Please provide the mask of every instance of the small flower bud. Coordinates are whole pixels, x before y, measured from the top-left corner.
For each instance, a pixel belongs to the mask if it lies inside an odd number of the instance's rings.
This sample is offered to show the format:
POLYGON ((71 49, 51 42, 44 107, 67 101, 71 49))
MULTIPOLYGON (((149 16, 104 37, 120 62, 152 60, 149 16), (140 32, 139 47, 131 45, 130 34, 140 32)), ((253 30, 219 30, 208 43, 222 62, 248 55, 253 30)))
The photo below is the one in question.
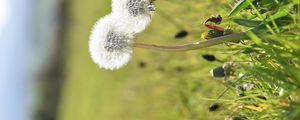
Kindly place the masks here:
POLYGON ((223 31, 215 30, 209 30, 208 33, 208 38, 214 38, 218 37, 223 36, 223 31))
POLYGON ((214 77, 225 77, 225 71, 223 67, 221 66, 216 68, 215 68, 210 71, 210 74, 214 77))
POLYGON ((201 38, 204 39, 210 39, 208 35, 208 32, 204 32, 201 34, 201 38))

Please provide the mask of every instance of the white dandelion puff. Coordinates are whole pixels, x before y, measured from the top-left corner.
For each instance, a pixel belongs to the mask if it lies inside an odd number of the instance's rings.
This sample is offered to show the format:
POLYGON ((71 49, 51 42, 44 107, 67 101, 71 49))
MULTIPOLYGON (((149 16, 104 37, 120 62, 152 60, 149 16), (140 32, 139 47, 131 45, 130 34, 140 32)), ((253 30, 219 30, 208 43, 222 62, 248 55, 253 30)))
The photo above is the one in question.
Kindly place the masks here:
POLYGON ((155 7, 152 1, 153 0, 112 0, 112 14, 115 14, 116 16, 120 16, 127 21, 132 29, 134 33, 139 33, 145 30, 146 27, 150 24, 151 20, 152 17, 155 10, 155 7))
POLYGON ((93 61, 103 68, 112 70, 117 69, 127 64, 131 57, 132 51, 133 38, 135 34, 143 31, 150 24, 153 13, 155 9, 154 4, 153 6, 152 0, 112 0, 112 13, 104 17, 97 22, 93 29, 90 37, 89 48, 90 53, 93 61))
POLYGON ((155 8, 153 2, 149 0, 128 0, 127 2, 127 6, 126 6, 128 10, 127 10, 130 15, 136 17, 134 16, 143 15, 152 15, 154 10, 155 10, 155 8))
POLYGON ((112 12, 114 13, 118 13, 124 15, 128 15, 133 17, 142 16, 152 16, 155 10, 155 7, 153 3, 153 0, 112 0, 112 12))
POLYGON ((96 63, 101 67, 107 69, 114 70, 112 69, 117 69, 127 64, 131 57, 132 51, 133 36, 134 34, 133 33, 122 30, 120 30, 118 25, 120 25, 121 24, 116 24, 118 20, 118 19, 110 14, 104 17, 97 22, 93 29, 90 37, 89 48, 90 53, 93 60, 96 63))

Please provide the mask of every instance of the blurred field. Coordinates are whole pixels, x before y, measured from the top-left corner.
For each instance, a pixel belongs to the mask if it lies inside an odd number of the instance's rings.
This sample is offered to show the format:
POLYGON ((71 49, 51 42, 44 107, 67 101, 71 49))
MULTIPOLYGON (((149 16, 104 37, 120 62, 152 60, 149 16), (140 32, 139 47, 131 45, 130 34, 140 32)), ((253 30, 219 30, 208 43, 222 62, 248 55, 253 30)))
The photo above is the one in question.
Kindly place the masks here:
MULTIPOLYGON (((127 66, 119 70, 110 71, 99 69, 97 65, 92 62, 88 52, 88 40, 91 28, 98 19, 106 14, 110 13, 110 0, 68 0, 68 29, 67 40, 68 44, 66 54, 66 72, 67 78, 64 85, 59 112, 59 120, 165 120, 188 119, 224 119, 223 113, 208 112, 208 108, 212 101, 203 100, 200 98, 216 98, 225 88, 218 79, 214 80, 209 74, 210 69, 222 63, 209 63, 201 58, 201 54, 207 53, 211 53, 216 49, 220 50, 222 45, 208 49, 181 53, 169 53, 152 51, 141 49, 135 49, 132 59, 127 66), (192 94, 197 97, 189 100, 188 96, 192 94), (193 109, 189 108, 193 105, 193 109)), ((157 0, 156 3, 158 9, 171 18, 166 19, 166 17, 156 13, 150 26, 144 33, 137 35, 136 42, 167 44, 178 44, 198 40, 202 31, 204 31, 202 24, 204 20, 212 15, 219 14, 225 14, 222 2, 218 1, 202 0, 204 1, 191 0, 187 2, 180 0, 157 0), (174 39, 174 34, 183 29, 188 30, 190 34, 188 38, 180 39, 174 39), (176 22, 180 26, 175 26, 170 19, 176 22)), ((222 58, 222 52, 218 51, 215 55, 222 58)))

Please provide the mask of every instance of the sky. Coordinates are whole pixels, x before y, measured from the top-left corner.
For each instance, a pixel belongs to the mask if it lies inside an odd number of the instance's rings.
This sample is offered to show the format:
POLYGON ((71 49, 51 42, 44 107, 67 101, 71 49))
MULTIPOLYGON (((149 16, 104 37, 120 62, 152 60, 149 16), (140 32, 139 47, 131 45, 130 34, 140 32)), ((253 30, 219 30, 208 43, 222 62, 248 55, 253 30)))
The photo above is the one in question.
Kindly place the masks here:
POLYGON ((38 77, 47 62, 49 62, 49 57, 54 48, 55 28, 56 21, 54 21, 57 14, 54 6, 58 5, 54 2, 59 0, 0 0, 0 120, 32 120, 33 114, 36 107, 37 89, 36 83, 39 78, 38 77), (45 5, 45 7, 38 6, 41 4, 45 5))

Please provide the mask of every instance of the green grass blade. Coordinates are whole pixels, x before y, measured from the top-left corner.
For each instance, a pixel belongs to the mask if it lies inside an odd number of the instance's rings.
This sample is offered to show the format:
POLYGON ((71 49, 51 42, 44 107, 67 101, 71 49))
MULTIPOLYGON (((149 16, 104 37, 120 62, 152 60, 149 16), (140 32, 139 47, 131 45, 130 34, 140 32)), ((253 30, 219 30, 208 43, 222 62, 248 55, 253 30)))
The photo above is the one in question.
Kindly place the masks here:
POLYGON ((286 16, 290 14, 289 13, 288 11, 290 10, 286 9, 280 9, 278 12, 271 16, 266 20, 266 22, 270 22, 270 21, 278 19, 286 16))
POLYGON ((249 6, 249 2, 248 4, 247 0, 240 0, 233 8, 228 15, 229 17, 232 16, 236 15, 238 13, 242 10, 248 7, 249 6))
POLYGON ((233 19, 234 22, 240 25, 247 27, 255 27, 261 24, 262 22, 263 21, 255 20, 244 19, 238 18, 233 19))

